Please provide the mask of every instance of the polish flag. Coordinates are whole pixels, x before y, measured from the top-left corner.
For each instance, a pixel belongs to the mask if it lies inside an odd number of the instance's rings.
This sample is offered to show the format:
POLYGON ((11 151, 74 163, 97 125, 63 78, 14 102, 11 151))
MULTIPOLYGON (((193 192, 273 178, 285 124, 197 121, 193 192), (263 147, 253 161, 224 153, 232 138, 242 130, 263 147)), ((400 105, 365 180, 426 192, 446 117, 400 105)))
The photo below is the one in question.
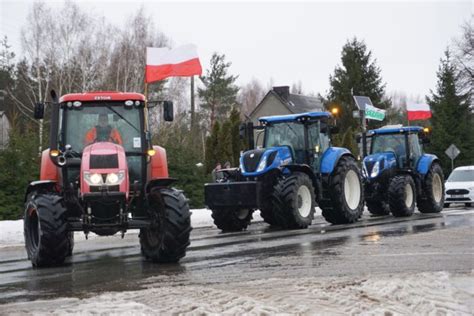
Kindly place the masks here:
POLYGON ((196 46, 192 44, 188 44, 173 49, 163 48, 157 48, 147 47, 146 75, 144 80, 148 83, 161 80, 170 77, 183 77, 197 75, 202 75, 202 69, 197 52, 196 46))
POLYGON ((432 117, 432 114, 430 108, 428 104, 422 104, 408 103, 407 106, 407 113, 408 119, 409 121, 414 120, 423 120, 428 119, 432 117))

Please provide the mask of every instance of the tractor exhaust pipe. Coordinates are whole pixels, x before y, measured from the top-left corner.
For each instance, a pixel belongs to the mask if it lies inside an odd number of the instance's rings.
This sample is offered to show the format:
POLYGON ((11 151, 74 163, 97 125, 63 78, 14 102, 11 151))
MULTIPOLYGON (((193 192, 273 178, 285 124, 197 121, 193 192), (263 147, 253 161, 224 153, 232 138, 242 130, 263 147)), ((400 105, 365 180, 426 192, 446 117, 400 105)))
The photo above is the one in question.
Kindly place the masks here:
POLYGON ((59 157, 58 155, 57 162, 59 166, 64 166, 66 163, 66 157, 64 155, 60 155, 59 157))

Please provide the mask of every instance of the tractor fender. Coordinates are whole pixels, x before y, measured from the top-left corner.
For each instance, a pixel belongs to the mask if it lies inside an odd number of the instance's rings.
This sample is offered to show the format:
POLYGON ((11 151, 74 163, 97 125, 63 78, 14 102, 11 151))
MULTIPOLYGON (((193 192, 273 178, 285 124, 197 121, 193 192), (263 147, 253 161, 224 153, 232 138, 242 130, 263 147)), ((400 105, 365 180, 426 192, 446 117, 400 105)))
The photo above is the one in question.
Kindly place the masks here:
POLYGON ((158 179, 153 179, 147 183, 146 187, 146 191, 148 194, 153 187, 169 187, 169 186, 177 181, 177 179, 173 178, 160 178, 158 179))
POLYGON ((41 180, 37 181, 34 181, 29 184, 27 188, 25 193, 24 202, 26 202, 29 194, 34 191, 37 191, 42 190, 51 192, 56 191, 55 187, 58 182, 53 180, 41 180))
POLYGON ((334 169, 341 157, 347 157, 345 156, 355 159, 355 158, 349 150, 345 148, 335 147, 329 147, 324 153, 321 160, 321 165, 320 169, 322 174, 328 174, 332 173, 334 169))
POLYGON ((41 160, 40 175, 40 180, 45 181, 50 180, 55 182, 59 182, 59 171, 57 166, 55 165, 50 156, 50 148, 46 149, 42 152, 41 160))
POLYGON ((426 175, 430 169, 434 161, 439 162, 439 160, 437 156, 432 154, 423 154, 418 161, 416 169, 418 173, 422 175, 426 175))
POLYGON ((155 155, 151 156, 151 162, 149 166, 150 177, 148 178, 151 180, 164 178, 168 178, 169 177, 167 160, 166 150, 162 147, 158 146, 152 146, 155 151, 155 155))

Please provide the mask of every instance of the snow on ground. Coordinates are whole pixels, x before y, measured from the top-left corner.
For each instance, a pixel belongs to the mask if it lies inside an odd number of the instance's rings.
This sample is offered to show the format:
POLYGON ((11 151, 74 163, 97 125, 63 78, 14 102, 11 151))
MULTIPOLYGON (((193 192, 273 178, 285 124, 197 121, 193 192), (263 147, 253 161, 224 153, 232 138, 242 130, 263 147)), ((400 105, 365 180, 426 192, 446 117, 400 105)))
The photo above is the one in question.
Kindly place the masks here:
MULTIPOLYGON (((0 249, 6 247, 24 246, 23 226, 23 220, 17 220, 15 221, 0 221, 0 249)), ((211 215, 211 211, 207 209, 192 209, 191 211, 192 213, 191 220, 193 228, 202 227, 209 227, 214 225, 211 215)), ((85 235, 81 232, 75 232, 75 241, 85 240, 85 235)), ((262 220, 260 216, 258 211, 253 214, 254 220, 262 220)), ((91 233, 88 238, 98 237, 96 235, 91 233)))
POLYGON ((354 278, 344 277, 308 278, 292 279, 273 278, 246 282, 234 282, 223 284, 183 285, 178 282, 174 284, 163 280, 143 290, 122 292, 110 292, 82 299, 70 298, 14 303, 3 305, 0 314, 79 314, 83 315, 98 314, 186 314, 198 315, 207 314, 279 314, 283 313, 300 314, 351 314, 386 315, 403 314, 458 315, 471 314, 474 310, 474 273, 454 275, 446 272, 427 272, 414 274, 381 275, 363 276, 354 278))

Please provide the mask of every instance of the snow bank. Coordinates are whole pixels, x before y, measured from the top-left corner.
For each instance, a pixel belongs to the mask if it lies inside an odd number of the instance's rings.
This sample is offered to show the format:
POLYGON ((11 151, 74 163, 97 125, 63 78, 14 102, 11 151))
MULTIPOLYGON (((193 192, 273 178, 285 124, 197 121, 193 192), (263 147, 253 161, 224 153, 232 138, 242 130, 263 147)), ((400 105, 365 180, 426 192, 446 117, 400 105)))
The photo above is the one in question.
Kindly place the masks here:
MULTIPOLYGON (((0 221, 0 248, 9 247, 22 246, 24 245, 23 226, 23 220, 18 220, 14 221, 0 221)), ((191 211, 192 213, 191 219, 193 228, 212 226, 213 222, 211 215, 211 211, 207 209, 192 209, 191 211)), ((84 240, 85 238, 83 232, 77 232, 75 236, 75 241, 84 240)), ((93 234, 89 234, 89 238, 93 238, 97 235, 93 234)))
POLYGON ((163 280, 147 289, 137 291, 111 292, 83 299, 69 298, 8 304, 1 306, 4 313, 35 314, 41 313, 90 315, 95 314, 190 314, 194 315, 211 314, 336 314, 395 315, 427 314, 434 315, 456 314, 460 315, 472 313, 474 294, 474 274, 455 275, 445 272, 371 276, 353 278, 341 277, 286 279, 276 278, 257 280, 249 282, 232 282, 224 284, 184 285, 177 283, 173 286, 163 280))

